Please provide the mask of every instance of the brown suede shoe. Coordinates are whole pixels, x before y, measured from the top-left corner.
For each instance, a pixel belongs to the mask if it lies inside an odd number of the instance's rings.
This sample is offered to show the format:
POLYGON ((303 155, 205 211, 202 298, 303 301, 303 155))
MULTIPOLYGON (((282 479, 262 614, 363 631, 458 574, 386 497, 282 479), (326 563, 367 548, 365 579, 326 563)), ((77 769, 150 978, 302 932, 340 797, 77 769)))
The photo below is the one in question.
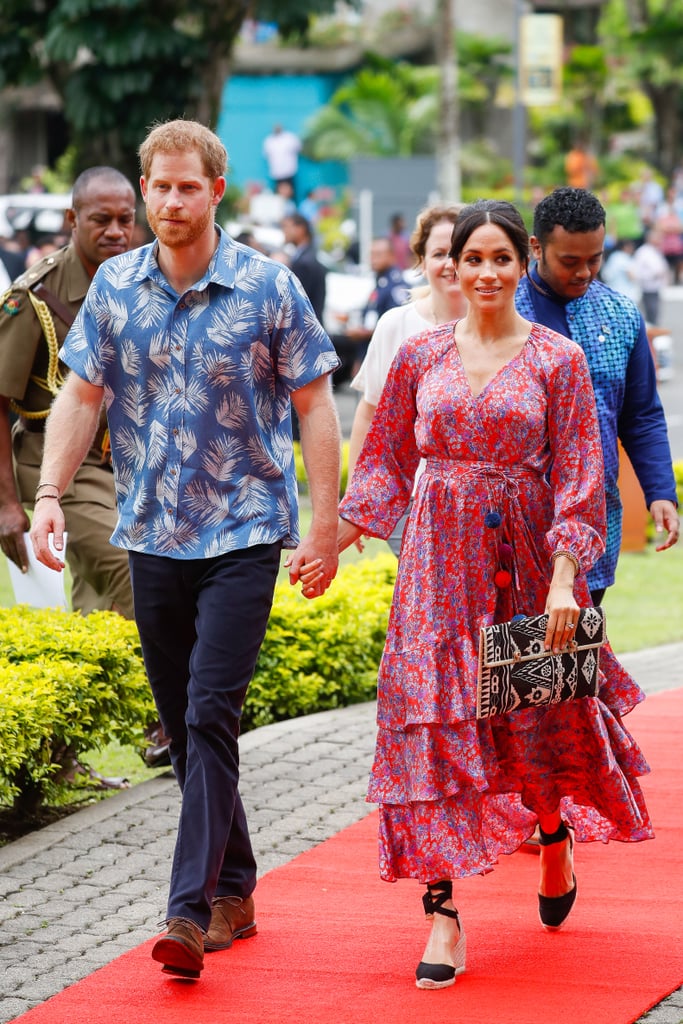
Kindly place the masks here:
POLYGON ((152 949, 152 958, 163 964, 162 972, 195 979, 199 978, 204 965, 204 941, 202 929, 193 921, 183 918, 171 918, 167 923, 167 933, 159 938, 152 949))
POLYGON ((231 896, 214 897, 212 904, 212 915, 204 946, 206 952, 216 951, 229 948, 234 940, 252 937, 257 931, 254 913, 254 901, 252 896, 243 899, 231 896))

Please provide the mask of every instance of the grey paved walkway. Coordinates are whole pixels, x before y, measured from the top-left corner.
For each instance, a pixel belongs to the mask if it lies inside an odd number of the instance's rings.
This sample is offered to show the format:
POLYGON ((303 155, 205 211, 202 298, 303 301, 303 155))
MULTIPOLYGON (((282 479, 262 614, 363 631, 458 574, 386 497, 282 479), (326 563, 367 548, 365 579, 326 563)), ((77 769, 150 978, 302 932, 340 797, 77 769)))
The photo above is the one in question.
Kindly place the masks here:
MULTIPOLYGON (((164 916, 168 877, 179 804, 175 780, 162 776, 124 791, 0 850, 0 1024, 5 1023, 157 933, 164 916)), ((261 874, 278 866, 364 816, 372 809, 363 800, 375 734, 375 704, 370 703, 269 726, 247 734, 241 739, 242 789, 261 874)), ((683 686, 683 643, 627 655, 622 660, 647 692, 683 686)), ((683 1019, 683 992, 681 988, 640 1020, 645 1024, 680 1024, 683 1019)), ((80 1024, 56 1020, 53 1024, 80 1024)))

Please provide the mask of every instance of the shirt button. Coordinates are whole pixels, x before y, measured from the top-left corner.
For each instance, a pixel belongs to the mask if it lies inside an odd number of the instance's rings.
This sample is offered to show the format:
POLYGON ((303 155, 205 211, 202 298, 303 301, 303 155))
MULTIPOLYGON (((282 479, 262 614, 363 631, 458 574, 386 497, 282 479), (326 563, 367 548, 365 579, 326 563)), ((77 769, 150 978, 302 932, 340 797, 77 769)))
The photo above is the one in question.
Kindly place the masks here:
POLYGON ((176 475, 176 471, 175 469, 171 469, 170 473, 174 476, 176 475))
POLYGON ((172 432, 174 436, 175 435, 178 435, 178 429, 176 428, 174 428, 172 432))

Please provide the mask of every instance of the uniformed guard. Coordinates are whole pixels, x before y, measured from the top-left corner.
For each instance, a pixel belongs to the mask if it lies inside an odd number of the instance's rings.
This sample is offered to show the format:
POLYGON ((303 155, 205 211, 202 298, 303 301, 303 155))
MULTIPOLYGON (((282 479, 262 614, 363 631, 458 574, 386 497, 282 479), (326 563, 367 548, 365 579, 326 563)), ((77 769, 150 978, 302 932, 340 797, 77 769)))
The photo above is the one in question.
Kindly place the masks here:
MULTIPOLYGON (((63 380, 64 369, 57 358, 60 347, 82 303, 97 267, 111 256, 130 249, 135 221, 135 192, 129 181, 115 168, 93 167, 80 174, 73 187, 72 206, 66 214, 72 237, 67 246, 44 257, 19 276, 0 299, 0 548, 24 572, 29 567, 24 535, 30 525, 24 506, 32 507, 35 501, 54 500, 54 489, 38 488, 43 449, 43 430, 50 406, 63 380)), ((107 450, 106 419, 103 415, 92 449, 69 487, 60 497, 68 529, 66 557, 72 576, 72 607, 84 614, 96 609, 113 609, 128 618, 134 617, 127 553, 109 543, 117 518, 113 476, 107 450)))
POLYGON ((396 266, 393 248, 389 238, 375 238, 371 244, 370 255, 370 264, 375 276, 375 285, 361 314, 361 324, 347 329, 347 337, 355 343, 352 377, 357 373, 366 354, 369 342, 379 318, 390 309, 409 301, 410 295, 406 282, 400 269, 396 266))

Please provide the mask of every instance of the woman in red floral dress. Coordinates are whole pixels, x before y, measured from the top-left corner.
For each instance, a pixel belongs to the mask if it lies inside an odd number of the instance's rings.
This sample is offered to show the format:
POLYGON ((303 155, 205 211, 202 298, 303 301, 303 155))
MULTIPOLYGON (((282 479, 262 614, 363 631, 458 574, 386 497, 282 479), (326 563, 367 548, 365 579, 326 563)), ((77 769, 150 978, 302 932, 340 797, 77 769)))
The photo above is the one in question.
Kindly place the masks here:
POLYGON ((469 308, 465 318, 406 341, 397 354, 352 479, 340 507, 340 550, 364 534, 387 537, 408 504, 419 459, 427 460, 405 532, 378 686, 378 736, 368 798, 380 806, 380 872, 382 879, 415 878, 429 886, 422 900, 433 929, 416 973, 421 989, 450 986, 465 968, 465 936, 452 900, 452 879, 491 870, 500 855, 512 853, 540 826, 539 917, 547 929, 560 928, 570 911, 577 893, 572 841, 640 841, 653 835, 637 777, 649 768, 621 720, 644 696, 607 647, 601 654, 601 696, 479 721, 475 717, 479 629, 517 614, 549 614, 546 647, 561 651, 571 639, 579 608, 591 604, 584 574, 604 549, 605 517, 601 447, 592 385, 580 346, 540 325, 527 322, 514 310, 515 289, 528 263, 528 237, 519 213, 509 202, 480 201, 463 210, 454 229, 451 252, 469 308))

